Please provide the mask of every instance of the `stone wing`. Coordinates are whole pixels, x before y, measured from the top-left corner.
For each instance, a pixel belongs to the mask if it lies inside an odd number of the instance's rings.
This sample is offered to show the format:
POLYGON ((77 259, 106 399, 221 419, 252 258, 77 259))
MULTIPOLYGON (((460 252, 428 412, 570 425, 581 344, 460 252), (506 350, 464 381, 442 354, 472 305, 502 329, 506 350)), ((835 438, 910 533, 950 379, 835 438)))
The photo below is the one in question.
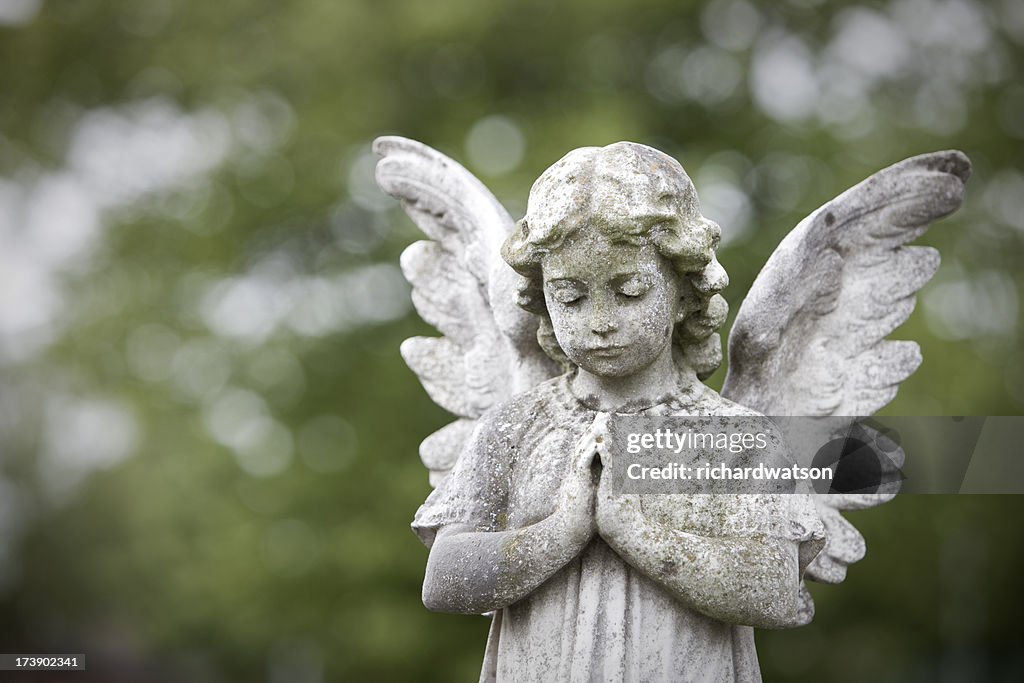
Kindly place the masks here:
MULTIPOLYGON (((908 158, 875 174, 813 212, 787 236, 768 260, 741 306, 729 339, 730 368, 721 395, 770 416, 872 416, 894 398, 899 386, 922 362, 917 343, 885 339, 913 312, 917 292, 937 270, 940 257, 934 248, 905 246, 926 231, 930 223, 951 213, 960 206, 971 166, 967 157, 959 151, 944 151, 908 158)), ((890 500, 894 494, 813 495, 828 534, 827 546, 807 570, 808 578, 836 584, 845 578, 847 566, 864 557, 864 538, 838 511, 874 506, 890 500)))
POLYGON ((438 486, 457 459, 477 420, 484 411, 510 396, 554 375, 555 368, 536 342, 537 318, 516 306, 515 295, 521 278, 500 257, 500 246, 515 225, 511 217, 489 190, 461 165, 426 145, 406 138, 387 136, 374 141, 374 151, 382 157, 376 168, 376 181, 385 192, 400 200, 405 211, 429 239, 413 243, 401 254, 402 271, 412 286, 413 304, 423 320, 435 327, 443 337, 411 337, 402 344, 401 353, 434 402, 460 418, 424 439, 419 455, 430 472, 431 485, 438 486))

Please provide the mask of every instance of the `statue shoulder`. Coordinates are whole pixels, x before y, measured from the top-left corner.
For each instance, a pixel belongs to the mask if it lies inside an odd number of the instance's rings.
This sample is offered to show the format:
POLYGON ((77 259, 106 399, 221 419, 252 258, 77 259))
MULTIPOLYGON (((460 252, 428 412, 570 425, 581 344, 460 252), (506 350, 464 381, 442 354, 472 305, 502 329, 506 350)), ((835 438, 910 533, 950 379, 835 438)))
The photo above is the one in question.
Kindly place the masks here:
POLYGON ((482 434, 501 435, 508 439, 516 439, 539 420, 555 422, 564 414, 578 407, 567 387, 566 377, 562 375, 542 382, 529 389, 514 395, 500 402, 489 409, 479 418, 477 430, 482 434))
POLYGON ((691 408, 692 414, 703 415, 713 415, 731 417, 765 417, 762 413, 724 397, 713 389, 704 385, 702 391, 691 408))

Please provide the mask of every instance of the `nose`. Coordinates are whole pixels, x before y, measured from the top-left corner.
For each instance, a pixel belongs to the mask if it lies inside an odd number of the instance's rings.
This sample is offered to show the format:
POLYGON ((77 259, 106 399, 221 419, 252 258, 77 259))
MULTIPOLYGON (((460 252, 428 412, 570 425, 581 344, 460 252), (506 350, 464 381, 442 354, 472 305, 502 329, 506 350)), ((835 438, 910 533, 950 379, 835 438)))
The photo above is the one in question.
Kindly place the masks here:
POLYGON ((618 324, 612 315, 609 306, 599 304, 594 306, 590 321, 590 327, 595 334, 603 336, 612 333, 618 329, 618 324))
POLYGON ((592 323, 591 327, 593 332, 599 335, 606 335, 615 331, 617 327, 611 320, 605 319, 595 319, 592 323))

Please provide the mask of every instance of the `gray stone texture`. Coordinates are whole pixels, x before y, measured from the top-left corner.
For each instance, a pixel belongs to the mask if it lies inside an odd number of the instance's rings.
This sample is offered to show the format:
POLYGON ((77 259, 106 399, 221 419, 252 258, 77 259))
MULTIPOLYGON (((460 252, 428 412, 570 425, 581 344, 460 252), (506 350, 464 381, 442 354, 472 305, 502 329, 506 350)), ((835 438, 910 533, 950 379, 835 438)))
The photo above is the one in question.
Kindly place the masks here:
POLYGON ((905 245, 959 206, 971 165, 961 152, 938 152, 908 159, 877 173, 814 212, 794 229, 770 258, 741 307, 729 341, 730 371, 721 395, 701 383, 723 360, 718 330, 726 318, 726 272, 716 259, 720 227, 702 215, 694 186, 678 161, 635 142, 574 150, 547 170, 533 185, 525 218, 516 223, 478 180, 455 162, 419 142, 390 136, 377 140, 379 186, 398 199, 428 239, 411 245, 401 257, 417 311, 444 336, 411 338, 402 345, 403 356, 433 400, 459 418, 423 441, 421 455, 436 488, 417 513, 413 527, 430 549, 423 589, 424 604, 436 611, 494 615, 481 680, 760 680, 752 628, 787 628, 810 622, 814 607, 803 581, 842 582, 848 566, 864 556, 864 539, 838 511, 877 505, 894 494, 624 495, 612 492, 607 437, 608 414, 733 416, 754 415, 866 416, 885 406, 921 361, 917 344, 885 340, 912 312, 916 292, 934 273, 940 259, 933 249, 905 245))

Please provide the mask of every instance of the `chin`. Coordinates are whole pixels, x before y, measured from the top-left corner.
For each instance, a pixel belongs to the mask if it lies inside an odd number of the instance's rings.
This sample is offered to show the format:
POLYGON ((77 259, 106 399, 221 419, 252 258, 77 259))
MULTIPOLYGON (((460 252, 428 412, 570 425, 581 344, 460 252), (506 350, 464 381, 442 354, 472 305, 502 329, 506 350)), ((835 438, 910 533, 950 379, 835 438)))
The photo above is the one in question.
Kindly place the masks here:
POLYGON ((610 362, 596 362, 592 360, 586 360, 581 363, 576 363, 579 367, 593 375, 604 378, 621 378, 630 376, 642 369, 629 365, 623 365, 610 362))

